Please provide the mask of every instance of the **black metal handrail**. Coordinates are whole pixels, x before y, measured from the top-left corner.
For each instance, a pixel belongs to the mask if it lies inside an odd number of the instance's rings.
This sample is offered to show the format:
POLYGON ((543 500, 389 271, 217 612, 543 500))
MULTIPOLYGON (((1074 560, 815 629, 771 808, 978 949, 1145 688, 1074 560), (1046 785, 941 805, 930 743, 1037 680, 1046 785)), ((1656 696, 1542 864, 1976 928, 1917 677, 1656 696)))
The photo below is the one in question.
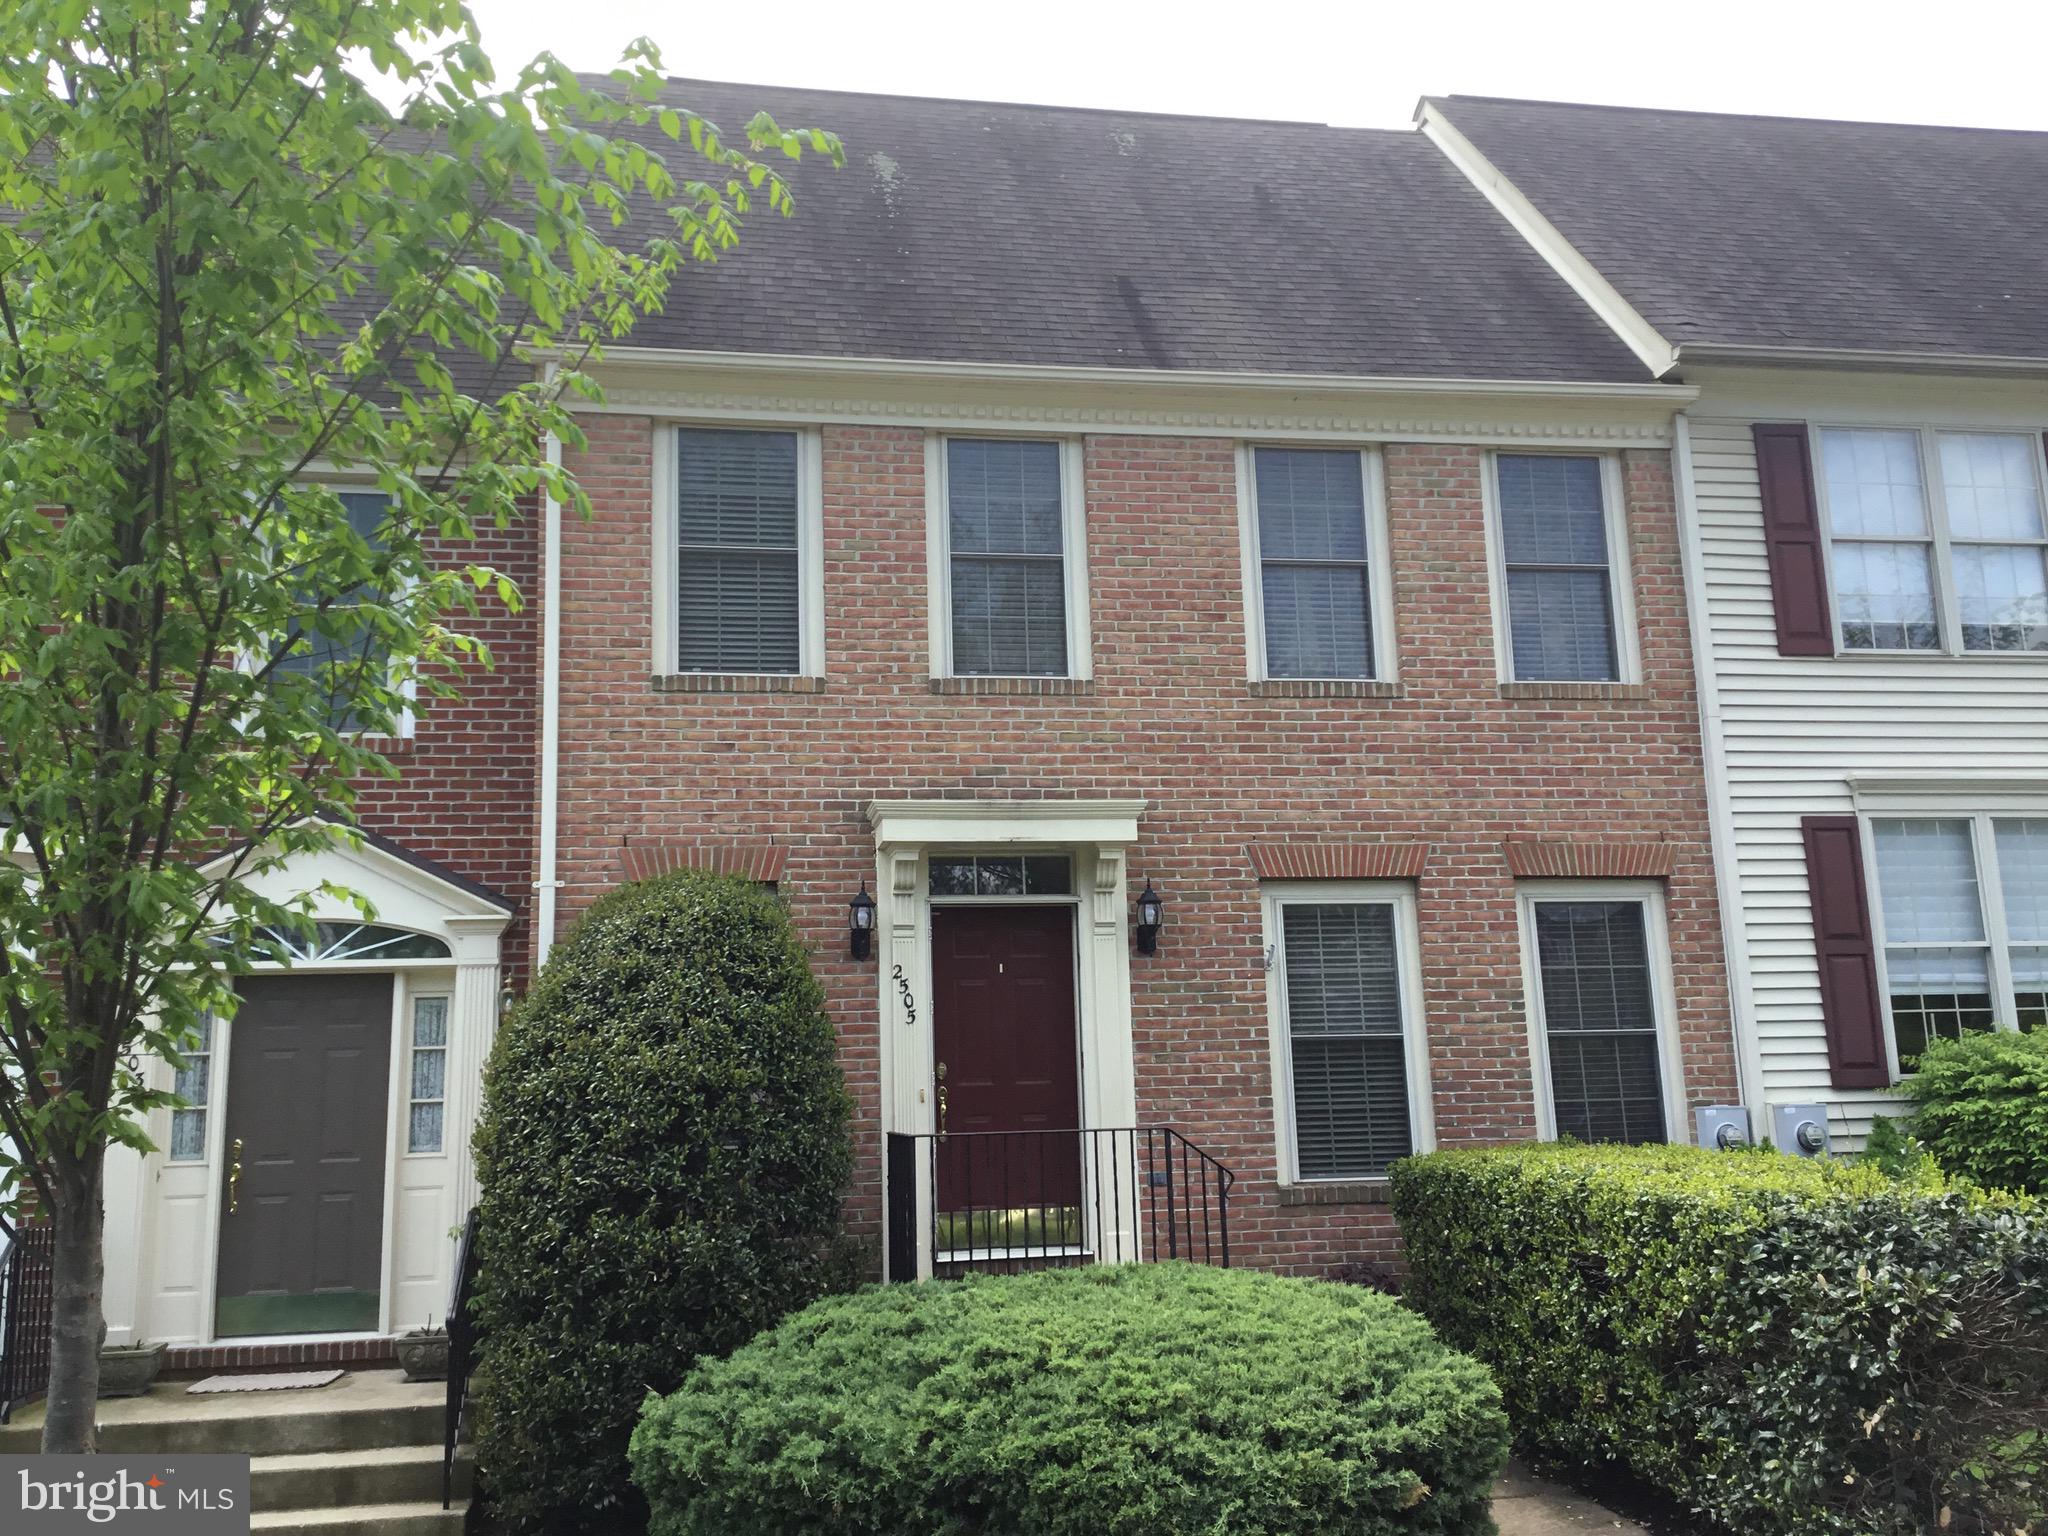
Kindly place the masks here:
POLYGON ((44 1224, 17 1228, 0 1254, 0 1424, 8 1421, 14 1408, 46 1395, 50 1369, 54 1294, 53 1263, 54 1227, 44 1224))
POLYGON ((469 1381, 474 1368, 477 1329, 469 1311, 477 1272, 477 1249, 478 1211, 473 1206, 466 1215, 459 1242, 451 1298, 446 1320, 448 1339, 448 1360, 444 1430, 443 1509, 451 1508, 454 1460, 467 1402, 469 1381))
POLYGON ((1172 1127, 1146 1127, 910 1134, 889 1133, 885 1149, 888 1278, 908 1279, 924 1273, 949 1274, 1175 1259, 1230 1266, 1229 1195, 1236 1177, 1219 1161, 1172 1127))

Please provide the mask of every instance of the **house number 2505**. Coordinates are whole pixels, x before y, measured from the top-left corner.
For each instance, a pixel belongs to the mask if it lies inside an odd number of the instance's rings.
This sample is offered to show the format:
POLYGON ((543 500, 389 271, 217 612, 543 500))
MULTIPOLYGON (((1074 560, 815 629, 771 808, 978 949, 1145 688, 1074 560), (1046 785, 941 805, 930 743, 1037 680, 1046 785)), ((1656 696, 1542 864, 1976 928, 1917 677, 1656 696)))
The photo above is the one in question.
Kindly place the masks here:
POLYGON ((906 977, 902 965, 892 965, 892 976, 898 987, 905 1019, 906 1026, 914 1026, 917 1018, 917 1010, 911 985, 906 977))

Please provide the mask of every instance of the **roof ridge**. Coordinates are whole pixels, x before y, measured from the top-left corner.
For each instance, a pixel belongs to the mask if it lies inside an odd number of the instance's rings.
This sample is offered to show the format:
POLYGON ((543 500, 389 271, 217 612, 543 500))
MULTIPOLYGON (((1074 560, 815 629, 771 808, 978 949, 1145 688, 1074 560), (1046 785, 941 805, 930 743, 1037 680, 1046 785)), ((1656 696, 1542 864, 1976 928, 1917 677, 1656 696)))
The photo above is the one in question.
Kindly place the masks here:
POLYGON ((2048 129, 1996 128, 1957 124, 1907 123, 1876 119, 1809 117, 1786 114, 1749 113, 1481 95, 1454 95, 1425 97, 1424 101, 1444 107, 1457 103, 1549 108, 1573 111, 1713 119, 1721 121, 1783 123, 1816 126, 1835 126, 1915 132, 1930 132, 2048 138, 2048 129))
MULTIPOLYGON (((831 87, 665 75, 664 84, 769 92, 793 92, 866 100, 980 107, 1132 119, 1320 129, 1341 133, 1361 133, 1408 137, 1411 129, 1355 127, 1307 119, 1247 117, 1224 114, 1181 113, 963 97, 938 96, 901 92, 863 91, 831 87)), ((609 81, 610 75, 604 71, 577 71, 578 77, 587 81, 609 81)))

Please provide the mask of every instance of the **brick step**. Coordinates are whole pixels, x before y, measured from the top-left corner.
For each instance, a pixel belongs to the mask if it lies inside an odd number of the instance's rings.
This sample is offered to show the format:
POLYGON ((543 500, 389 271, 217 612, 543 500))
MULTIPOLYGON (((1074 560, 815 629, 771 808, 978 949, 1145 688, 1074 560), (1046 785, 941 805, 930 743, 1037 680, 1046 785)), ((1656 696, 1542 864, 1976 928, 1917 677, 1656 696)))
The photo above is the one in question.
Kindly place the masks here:
POLYGON ((321 1509, 294 1509, 257 1512, 252 1516, 250 1530, 272 1536, 391 1536, 460 1536, 466 1516, 465 1501, 458 1502, 453 1509, 442 1510, 438 1497, 431 1501, 351 1506, 321 1509))
MULTIPOLYGON (((442 1484, 442 1447, 439 1443, 258 1457, 251 1464, 251 1500, 254 1511, 304 1510, 339 1506, 440 1503, 442 1484)), ((473 1465, 467 1447, 461 1447, 453 1467, 452 1493, 457 1509, 469 1503, 473 1483, 473 1465)))

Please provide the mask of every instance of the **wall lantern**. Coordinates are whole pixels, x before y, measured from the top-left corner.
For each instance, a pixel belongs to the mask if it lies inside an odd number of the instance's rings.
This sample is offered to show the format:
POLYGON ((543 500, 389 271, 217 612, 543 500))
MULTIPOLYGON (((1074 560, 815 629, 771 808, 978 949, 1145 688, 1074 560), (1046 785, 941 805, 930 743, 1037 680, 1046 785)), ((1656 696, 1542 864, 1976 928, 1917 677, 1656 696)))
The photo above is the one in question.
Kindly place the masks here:
POLYGON ((1136 900, 1136 946, 1139 953, 1149 955, 1156 953, 1158 936, 1162 922, 1163 901, 1148 879, 1145 889, 1136 900))
POLYGON ((864 961, 870 957, 872 936, 877 905, 867 891, 864 879, 858 894, 850 903, 850 950, 853 960, 864 961))

